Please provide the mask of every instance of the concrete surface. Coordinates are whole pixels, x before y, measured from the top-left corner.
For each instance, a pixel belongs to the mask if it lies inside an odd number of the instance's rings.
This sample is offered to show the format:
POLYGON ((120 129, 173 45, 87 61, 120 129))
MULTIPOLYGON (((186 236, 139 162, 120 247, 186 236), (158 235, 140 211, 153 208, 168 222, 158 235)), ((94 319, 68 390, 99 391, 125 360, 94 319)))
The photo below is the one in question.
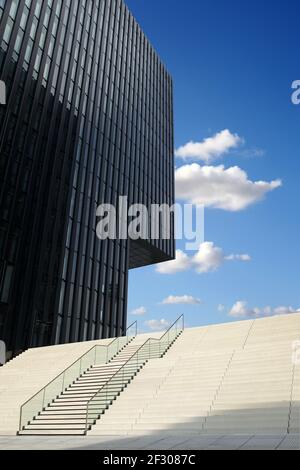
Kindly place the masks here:
MULTIPOLYGON (((183 439, 206 443, 207 436, 225 436, 231 441, 230 435, 236 436, 234 442, 240 443, 240 436, 248 436, 249 442, 244 441, 240 446, 280 445, 277 436, 282 439, 287 434, 300 436, 300 362, 292 362, 293 344, 300 339, 300 313, 186 329, 163 358, 151 359, 88 433, 90 438, 98 438, 94 442, 102 442, 99 436, 110 436, 115 446, 115 435, 119 440, 122 435, 131 441, 138 438, 151 439, 156 435, 168 436, 169 440, 183 439), (252 438, 259 435, 264 437, 252 438)), ((20 404, 76 358, 91 347, 91 342, 30 350, 0 369, 0 435, 15 434, 18 428, 20 404)), ((142 343, 147 339, 147 335, 139 335, 135 341, 142 343)), ((222 441, 209 445, 223 445, 222 441)))
POLYGON ((151 450, 176 450, 180 451, 191 450, 296 450, 300 450, 300 435, 231 435, 202 435, 197 437, 193 436, 176 436, 160 435, 128 437, 120 436, 77 437, 69 436, 51 437, 29 436, 24 437, 0 436, 0 450, 151 450))

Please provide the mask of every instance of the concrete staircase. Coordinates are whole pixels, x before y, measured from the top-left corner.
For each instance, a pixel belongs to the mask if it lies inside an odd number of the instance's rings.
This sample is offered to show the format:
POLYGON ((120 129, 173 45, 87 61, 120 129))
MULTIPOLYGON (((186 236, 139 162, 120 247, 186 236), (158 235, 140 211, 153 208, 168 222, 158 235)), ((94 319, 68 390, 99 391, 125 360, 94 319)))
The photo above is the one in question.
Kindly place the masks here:
POLYGON ((267 434, 300 433, 300 366, 292 363, 292 343, 300 338, 300 313, 289 315, 217 325, 202 328, 186 329, 183 334, 176 342, 164 360, 160 362, 154 358, 140 373, 130 387, 122 395, 112 408, 94 425, 87 435, 143 435, 161 433, 168 435, 177 434, 197 435, 202 434, 267 434))
POLYGON ((269 318, 254 322, 244 347, 235 351, 230 367, 227 372, 203 427, 204 431, 210 433, 234 432, 243 434, 247 432, 271 434, 278 433, 300 433, 300 424, 299 365, 294 364, 292 360, 292 346, 294 341, 300 338, 300 314, 269 318))
POLYGON ((111 343, 112 339, 106 339, 104 340, 92 341, 29 349, 0 368, 0 435, 15 435, 19 427, 20 413, 20 409, 23 403, 31 397, 61 373, 79 357, 88 352, 92 347, 96 346, 105 347, 111 343))
POLYGON ((147 361, 146 357, 137 364, 133 364, 130 368, 126 368, 126 372, 122 379, 113 377, 136 352, 140 348, 140 344, 138 343, 128 345, 107 364, 102 364, 94 365, 85 372, 60 395, 56 398, 21 431, 19 431, 18 435, 47 435, 52 434, 59 435, 61 434, 84 435, 86 430, 86 424, 90 428, 110 406, 117 397, 131 381, 147 361), (87 404, 99 389, 105 385, 110 380, 109 392, 92 404, 95 410, 94 413, 90 413, 87 421, 87 404))
MULTIPOLYGON (((119 352, 106 364, 96 364, 90 367, 57 396, 50 394, 52 401, 46 403, 38 413, 34 412, 34 417, 19 430, 18 435, 85 435, 108 409, 150 359, 163 357, 181 333, 177 330, 168 332, 163 335, 151 335, 151 339, 143 334, 135 338, 119 352)), ((25 406, 31 410, 30 400, 25 406)), ((31 400, 34 405, 35 397, 31 400)), ((51 383, 47 387, 51 389, 51 383)), ((28 416, 28 410, 26 410, 26 416, 28 416)))
MULTIPOLYGON (((174 341, 163 359, 157 358, 167 345, 156 340, 161 337, 161 333, 138 335, 108 363, 98 363, 84 371, 66 386, 63 392, 53 396, 41 412, 32 414, 21 434, 82 434, 107 436, 112 435, 184 434, 188 435, 211 434, 217 435, 238 434, 300 434, 300 363, 292 361, 293 343, 300 340, 300 313, 288 315, 187 329, 174 341), (133 363, 131 357, 136 357, 137 351, 143 351, 133 363), (149 336, 157 339, 149 343, 149 336), (149 344, 149 349, 145 350, 145 344, 149 344), (124 374, 120 380, 120 370, 124 374)), ((0 369, 0 434, 16 434, 19 427, 19 417, 21 405, 81 355, 95 344, 106 345, 110 340, 96 342, 81 343, 29 350, 0 369)))

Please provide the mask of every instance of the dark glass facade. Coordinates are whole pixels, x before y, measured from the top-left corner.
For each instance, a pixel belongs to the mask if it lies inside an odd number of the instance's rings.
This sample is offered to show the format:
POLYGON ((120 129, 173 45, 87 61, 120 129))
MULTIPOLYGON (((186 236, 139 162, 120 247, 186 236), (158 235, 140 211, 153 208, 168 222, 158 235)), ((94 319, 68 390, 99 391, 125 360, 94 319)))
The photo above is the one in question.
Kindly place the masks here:
POLYGON ((117 204, 119 195, 128 195, 129 203, 158 204, 173 204, 174 195, 173 166, 173 124, 172 79, 122 0, 0 0, 0 79, 6 83, 7 103, 0 110, 0 336, 13 354, 28 347, 110 337, 123 334, 126 327, 128 269, 172 259, 174 255, 174 239, 140 240, 99 240, 96 235, 96 208, 101 203, 117 204))

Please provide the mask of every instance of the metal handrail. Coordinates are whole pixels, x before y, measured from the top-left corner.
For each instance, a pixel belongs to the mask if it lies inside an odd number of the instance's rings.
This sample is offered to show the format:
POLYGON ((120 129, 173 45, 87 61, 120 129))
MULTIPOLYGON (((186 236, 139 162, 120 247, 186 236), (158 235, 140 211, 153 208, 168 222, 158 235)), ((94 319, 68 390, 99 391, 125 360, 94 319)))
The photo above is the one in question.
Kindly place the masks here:
MULTIPOLYGON (((19 430, 22 431, 22 413, 23 407, 40 394, 44 391, 44 397, 45 395, 45 391, 47 387, 48 387, 65 374, 77 363, 80 363, 80 375, 81 373, 81 363, 83 358, 92 352, 95 348, 106 348, 106 364, 108 361, 108 349, 117 341, 122 337, 115 337, 109 344, 105 345, 95 345, 72 363, 58 375, 49 382, 37 392, 33 395, 25 402, 21 405, 20 412, 19 430)), ((126 328, 126 333, 134 326, 135 324, 135 332, 133 338, 137 336, 137 321, 136 321, 126 328)), ((62 391, 65 384, 63 379, 62 391)), ((127 342, 125 345, 129 344, 127 342)), ((126 337, 126 334, 123 337, 126 337)))
POLYGON ((181 318, 182 318, 183 321, 182 330, 184 330, 184 314, 180 315, 177 319, 160 338, 151 338, 149 339, 160 341, 162 340, 164 336, 168 334, 168 333, 173 327, 176 323, 178 323, 181 318))
MULTIPOLYGON (((184 315, 182 314, 166 331, 160 338, 148 338, 135 352, 123 365, 119 368, 105 384, 101 387, 95 393, 89 400, 87 403, 86 419, 86 423, 85 434, 87 433, 88 427, 89 406, 93 399, 100 393, 102 389, 108 385, 115 377, 134 357, 134 356, 138 355, 139 351, 152 341, 161 341, 179 321, 181 318, 182 320, 182 326, 181 333, 184 329, 184 315)), ((149 359, 151 355, 150 351, 149 350, 149 359)), ((159 357, 161 357, 161 354, 159 350, 159 357)))

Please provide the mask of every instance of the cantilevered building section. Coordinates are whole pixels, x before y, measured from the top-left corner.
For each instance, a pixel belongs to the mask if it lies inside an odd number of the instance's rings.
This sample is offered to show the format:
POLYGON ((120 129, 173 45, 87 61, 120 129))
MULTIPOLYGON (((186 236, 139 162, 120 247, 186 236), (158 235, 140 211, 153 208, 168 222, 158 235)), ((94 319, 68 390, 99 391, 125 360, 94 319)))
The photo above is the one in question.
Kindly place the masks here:
POLYGON ((174 189, 173 174, 173 136, 172 79, 122 0, 47 0, 0 1, 0 78, 6 84, 6 105, 0 108, 0 336, 7 344, 8 350, 14 353, 28 347, 95 339, 123 335, 126 326, 127 282, 129 269, 171 259, 174 255, 173 223, 170 240, 99 240, 96 235, 96 208, 101 203, 117 204, 118 196, 128 196, 128 203, 142 203, 149 207, 151 203, 172 205, 174 189))

